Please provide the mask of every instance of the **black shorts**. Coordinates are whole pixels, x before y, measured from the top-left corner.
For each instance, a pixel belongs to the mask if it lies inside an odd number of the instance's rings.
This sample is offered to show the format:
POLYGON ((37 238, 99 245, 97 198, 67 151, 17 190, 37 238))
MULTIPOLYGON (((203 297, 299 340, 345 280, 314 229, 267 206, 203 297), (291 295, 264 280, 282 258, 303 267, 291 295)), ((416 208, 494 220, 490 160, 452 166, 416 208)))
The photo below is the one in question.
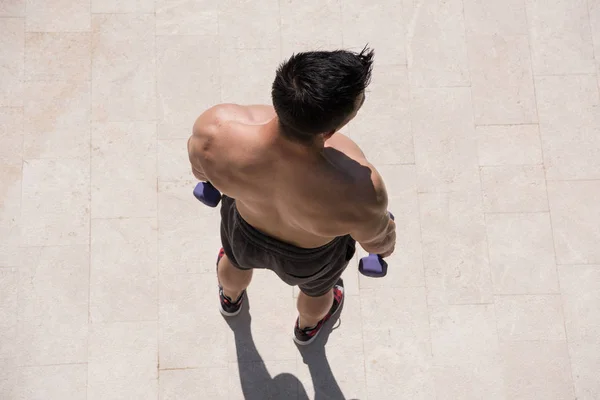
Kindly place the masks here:
POLYGON ((326 245, 316 248, 307 249, 298 247, 271 237, 259 231, 250 225, 240 216, 235 205, 235 200, 224 195, 222 199, 221 210, 221 225, 220 232, 223 249, 228 258, 235 267, 242 269, 268 269, 274 271, 287 285, 296 286, 305 294, 314 298, 325 294, 335 286, 355 252, 355 241, 349 235, 338 237, 326 245))

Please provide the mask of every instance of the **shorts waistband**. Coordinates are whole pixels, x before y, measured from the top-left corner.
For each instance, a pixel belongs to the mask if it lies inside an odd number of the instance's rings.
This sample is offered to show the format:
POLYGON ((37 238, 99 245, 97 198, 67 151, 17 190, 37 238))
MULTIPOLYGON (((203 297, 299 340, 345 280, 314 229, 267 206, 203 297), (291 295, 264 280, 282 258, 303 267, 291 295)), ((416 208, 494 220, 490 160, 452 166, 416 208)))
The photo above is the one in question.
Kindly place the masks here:
POLYGON ((238 226, 239 231, 245 238, 249 242, 258 247, 291 261, 310 262, 316 260, 321 259, 329 253, 335 250, 340 241, 344 240, 348 236, 340 236, 335 238, 330 242, 322 246, 314 248, 302 248, 282 241, 274 238, 263 233, 258 230, 245 221, 239 213, 234 200, 232 207, 235 221, 238 226))

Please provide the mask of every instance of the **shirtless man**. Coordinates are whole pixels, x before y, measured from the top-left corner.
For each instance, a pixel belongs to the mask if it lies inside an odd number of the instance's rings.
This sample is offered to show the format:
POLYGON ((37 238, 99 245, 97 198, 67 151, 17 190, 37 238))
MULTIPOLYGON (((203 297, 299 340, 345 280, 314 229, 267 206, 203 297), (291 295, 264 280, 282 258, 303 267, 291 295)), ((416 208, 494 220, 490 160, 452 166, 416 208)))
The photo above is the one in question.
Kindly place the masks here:
POLYGON ((298 285, 301 291, 297 304, 299 314, 294 331, 294 340, 301 345, 313 342, 325 322, 338 310, 343 300, 343 288, 338 284, 339 278, 353 256, 356 241, 368 252, 388 256, 395 250, 395 224, 387 212, 388 198, 382 178, 353 140, 337 132, 355 117, 365 100, 365 90, 370 81, 374 52, 366 48, 361 52, 337 51, 306 52, 297 54, 278 67, 272 89, 273 106, 244 106, 225 104, 214 106, 198 117, 187 145, 193 173, 197 179, 210 182, 223 193, 221 208, 221 238, 223 247, 216 262, 222 314, 229 316, 238 315, 255 267, 270 269, 289 285, 298 285))

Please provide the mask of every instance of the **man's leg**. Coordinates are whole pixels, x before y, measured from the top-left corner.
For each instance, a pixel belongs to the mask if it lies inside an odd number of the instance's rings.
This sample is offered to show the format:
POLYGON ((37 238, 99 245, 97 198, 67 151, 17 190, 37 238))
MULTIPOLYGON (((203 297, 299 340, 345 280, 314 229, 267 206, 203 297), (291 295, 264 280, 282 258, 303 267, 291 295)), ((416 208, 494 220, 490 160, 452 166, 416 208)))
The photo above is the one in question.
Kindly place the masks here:
POLYGON ((333 304, 334 297, 333 294, 333 288, 324 295, 317 297, 311 297, 301 292, 298 297, 297 306, 299 313, 299 328, 303 329, 316 326, 327 314, 330 310, 333 304))
POLYGON ((251 281, 253 273, 253 270, 244 270, 237 268, 231 263, 226 255, 223 255, 218 264, 218 280, 223 289, 223 293, 228 297, 235 302, 249 285, 251 281))

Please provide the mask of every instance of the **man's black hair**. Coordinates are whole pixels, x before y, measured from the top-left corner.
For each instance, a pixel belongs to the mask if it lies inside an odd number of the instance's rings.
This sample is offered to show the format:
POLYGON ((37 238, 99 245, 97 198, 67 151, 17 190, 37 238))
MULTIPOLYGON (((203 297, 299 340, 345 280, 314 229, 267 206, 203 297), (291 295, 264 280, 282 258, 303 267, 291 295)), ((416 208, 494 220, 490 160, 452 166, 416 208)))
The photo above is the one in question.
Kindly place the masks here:
POLYGON ((341 127, 360 104, 357 101, 370 82, 373 65, 374 51, 366 47, 359 53, 343 50, 302 52, 293 55, 278 67, 272 87, 272 101, 279 120, 282 134, 297 141, 310 142, 317 135, 334 131, 341 127))

